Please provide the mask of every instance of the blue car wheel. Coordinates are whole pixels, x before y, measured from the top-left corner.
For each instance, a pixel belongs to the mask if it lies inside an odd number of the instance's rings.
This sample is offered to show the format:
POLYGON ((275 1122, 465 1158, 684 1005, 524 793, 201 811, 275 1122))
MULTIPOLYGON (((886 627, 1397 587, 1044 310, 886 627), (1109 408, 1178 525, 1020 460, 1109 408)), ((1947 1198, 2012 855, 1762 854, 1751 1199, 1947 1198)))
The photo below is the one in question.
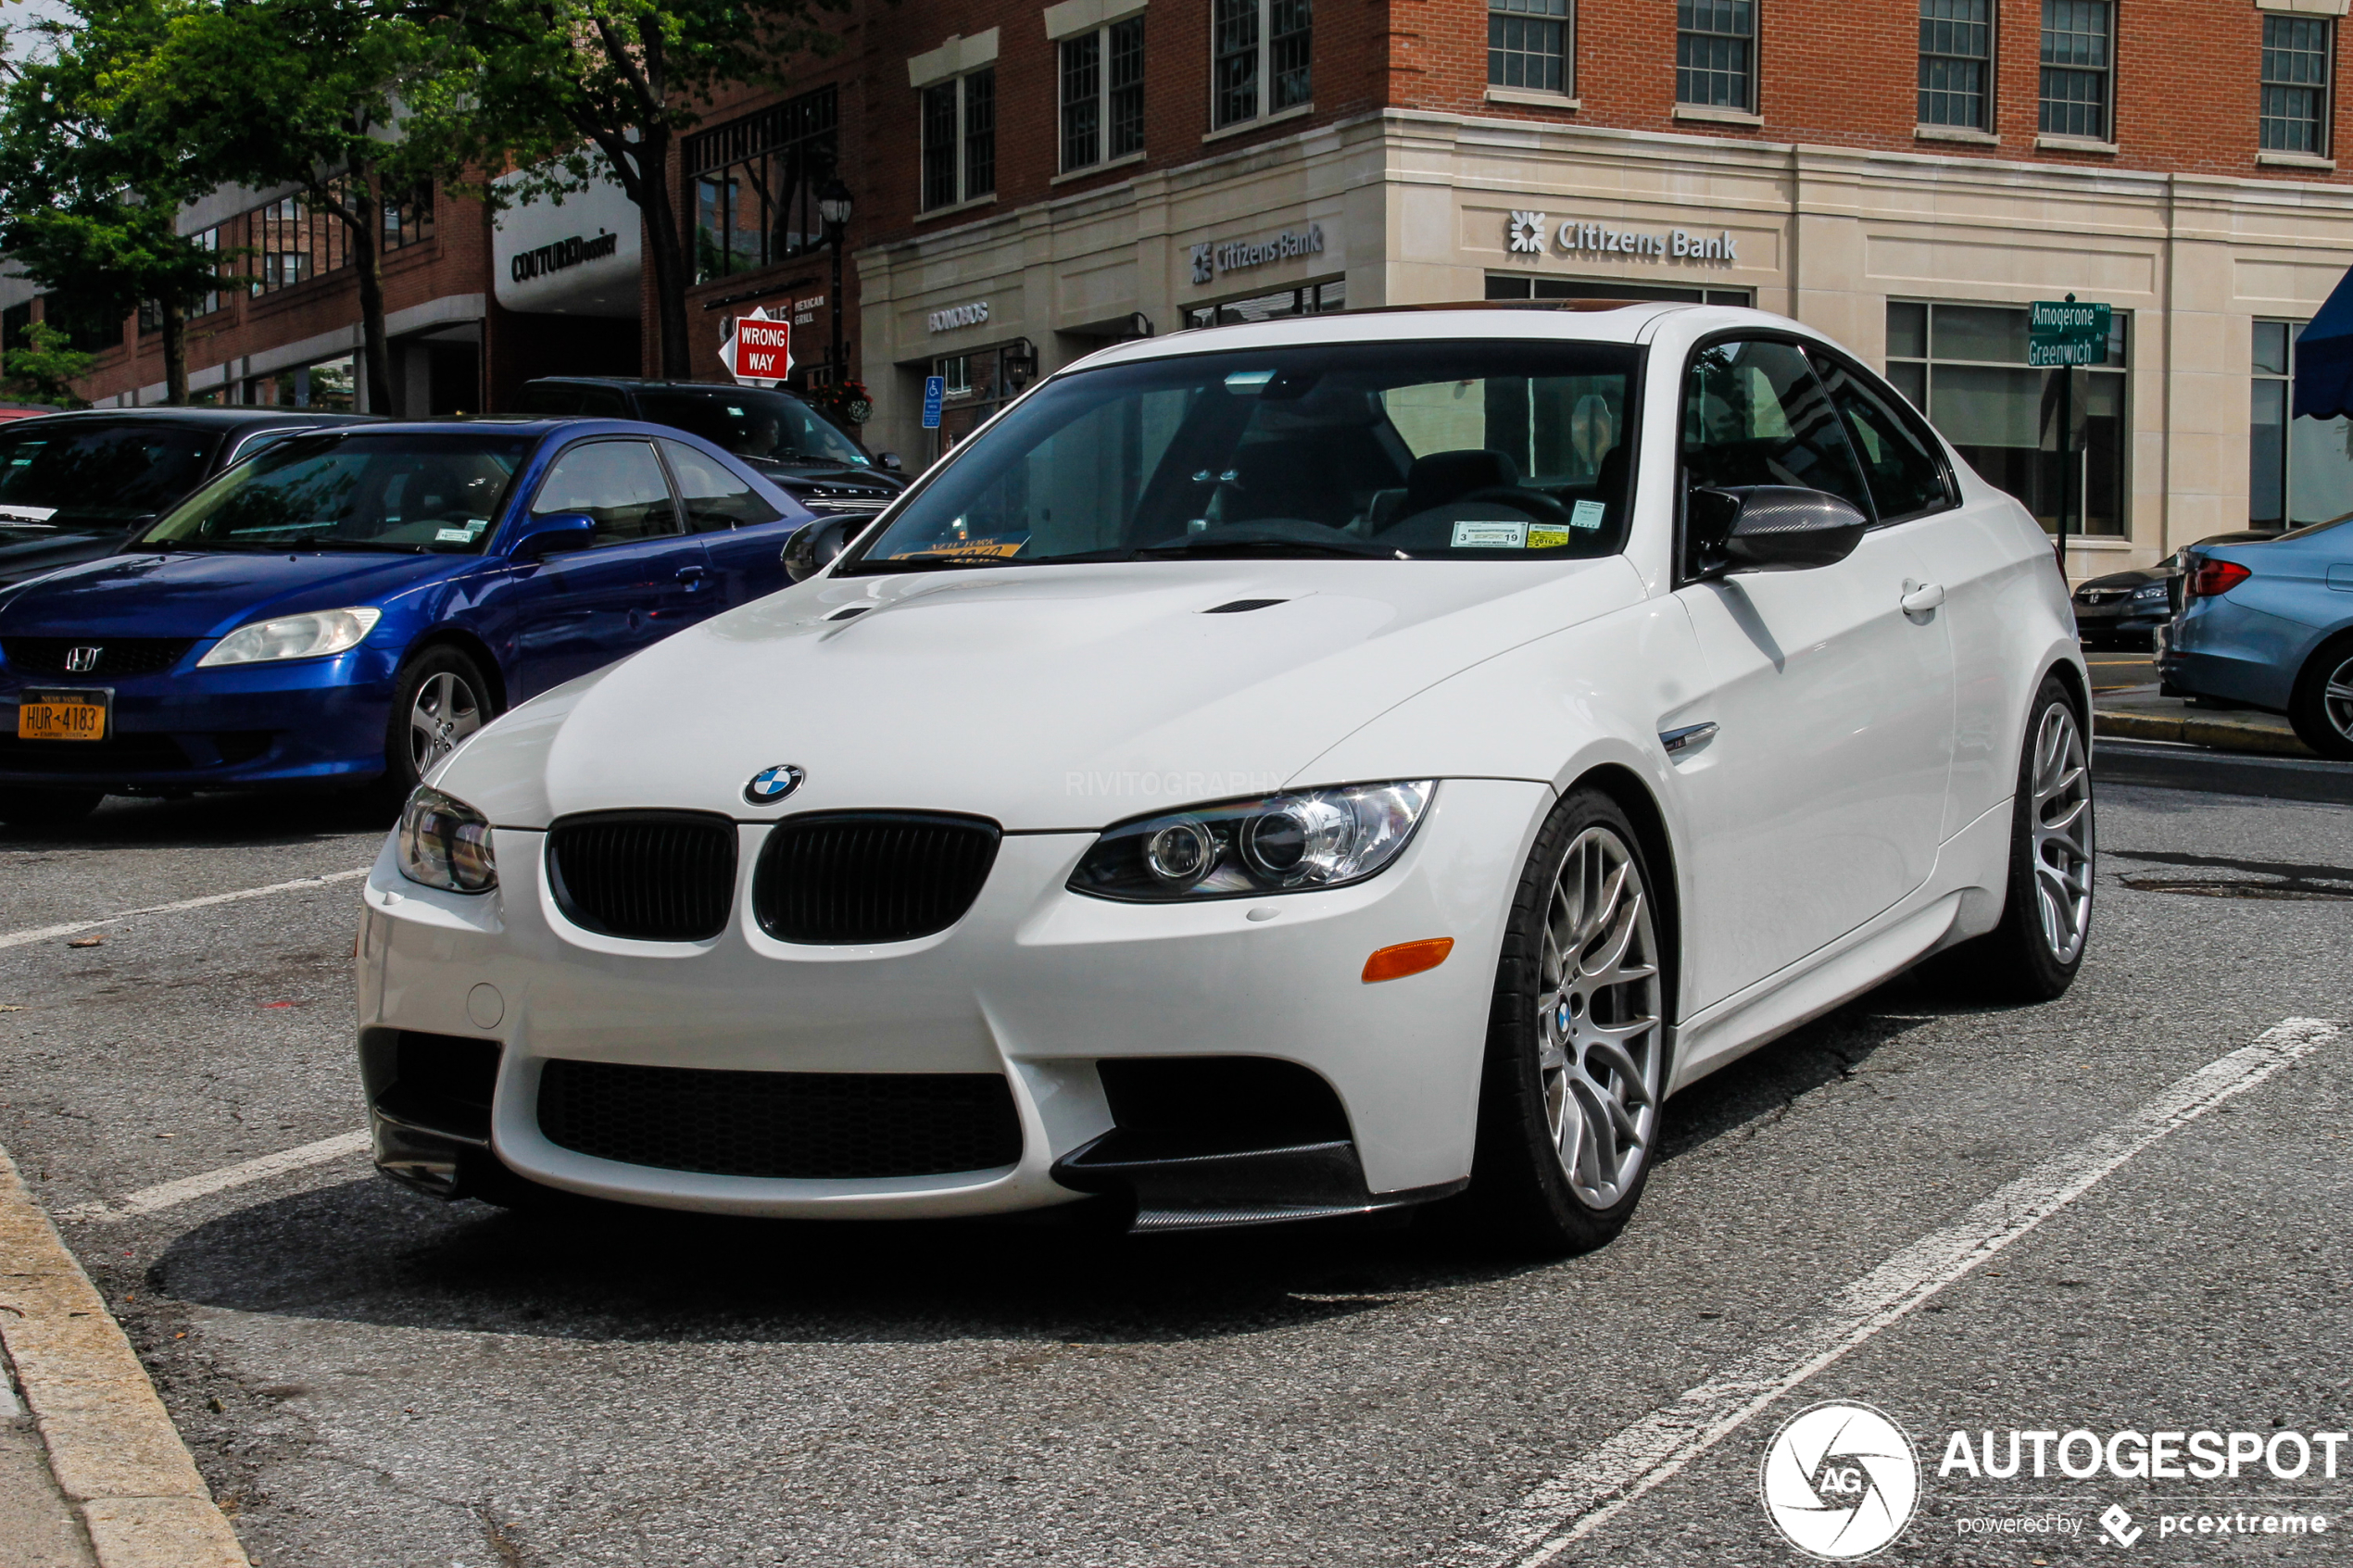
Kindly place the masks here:
POLYGON ((429 648, 405 663, 396 679, 386 740, 386 767, 382 788, 387 802, 396 807, 442 759, 497 714, 490 685, 472 659, 453 646, 442 645, 429 648))
POLYGON ((2306 663, 2290 700, 2289 719, 2299 738, 2315 753, 2324 758, 2353 760, 2353 634, 2324 644, 2306 663))

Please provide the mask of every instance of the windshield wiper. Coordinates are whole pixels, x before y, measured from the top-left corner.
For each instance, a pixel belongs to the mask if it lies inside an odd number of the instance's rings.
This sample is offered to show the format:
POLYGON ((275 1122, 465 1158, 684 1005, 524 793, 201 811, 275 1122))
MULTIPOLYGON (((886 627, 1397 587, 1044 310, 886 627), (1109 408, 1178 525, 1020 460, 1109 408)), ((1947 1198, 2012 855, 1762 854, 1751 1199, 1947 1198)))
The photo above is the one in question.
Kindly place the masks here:
POLYGON ((1403 552, 1363 543, 1267 537, 1220 537, 1207 534, 1190 536, 1139 547, 1135 553, 1139 559, 1155 556, 1284 555, 1288 554, 1375 559, 1411 558, 1403 552))

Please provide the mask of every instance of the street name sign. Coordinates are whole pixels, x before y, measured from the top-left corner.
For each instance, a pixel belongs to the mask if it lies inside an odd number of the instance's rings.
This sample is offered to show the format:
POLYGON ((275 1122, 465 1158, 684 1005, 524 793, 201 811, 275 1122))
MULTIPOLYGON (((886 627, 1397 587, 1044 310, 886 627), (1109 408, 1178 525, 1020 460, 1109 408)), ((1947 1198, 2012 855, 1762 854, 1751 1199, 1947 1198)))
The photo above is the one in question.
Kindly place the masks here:
POLYGON ((2077 302, 2070 294, 2065 301, 2034 301, 2030 307, 2029 365, 2035 368, 2105 365, 2112 319, 2112 307, 2106 303, 2077 302))

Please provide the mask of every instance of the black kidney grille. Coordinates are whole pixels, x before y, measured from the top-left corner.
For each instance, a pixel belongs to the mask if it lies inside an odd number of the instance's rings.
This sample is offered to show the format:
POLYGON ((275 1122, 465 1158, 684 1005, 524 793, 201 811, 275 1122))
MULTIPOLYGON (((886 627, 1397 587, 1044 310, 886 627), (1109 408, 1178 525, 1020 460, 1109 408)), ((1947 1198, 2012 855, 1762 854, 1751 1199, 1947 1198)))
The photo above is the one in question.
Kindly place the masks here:
POLYGON ((558 908, 575 924, 603 935, 650 941, 697 941, 717 936, 728 924, 735 881, 736 830, 731 820, 703 813, 639 811, 594 814, 560 820, 549 831, 546 859, 558 908))
POLYGON ((10 637, 0 641, 0 652, 12 669, 29 673, 47 675, 70 673, 79 676, 124 676, 162 671, 174 667, 193 645, 193 639, 92 636, 82 637, 10 637), (99 651, 94 666, 88 670, 69 671, 68 655, 72 649, 95 646, 99 651))
POLYGON ((598 1158, 654 1168, 736 1176, 820 1179, 933 1175, 990 1169, 1018 1162, 1024 1140, 1009 1086, 999 1074, 893 1074, 749 1072, 623 1065, 552 1059, 543 1067, 537 1101, 540 1130, 555 1145, 598 1158))
POLYGON ((1000 830, 985 819, 919 813, 864 812, 810 815, 784 820, 770 835, 756 871, 753 901, 761 927, 779 940, 808 944, 853 944, 907 940, 941 931, 960 920, 980 893, 997 852, 1000 830))

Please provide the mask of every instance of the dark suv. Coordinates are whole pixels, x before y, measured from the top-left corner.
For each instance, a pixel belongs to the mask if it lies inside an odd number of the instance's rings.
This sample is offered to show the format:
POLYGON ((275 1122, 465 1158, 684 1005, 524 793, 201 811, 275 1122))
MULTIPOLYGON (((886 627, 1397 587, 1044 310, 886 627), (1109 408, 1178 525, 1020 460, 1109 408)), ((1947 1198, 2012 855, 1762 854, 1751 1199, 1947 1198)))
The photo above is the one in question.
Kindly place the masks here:
POLYGON ((96 409, 30 418, 0 424, 0 586, 117 552, 135 528, 144 527, 219 472, 280 439, 323 426, 352 423, 368 417, 277 408, 154 408, 140 409, 96 409))
POLYGON ((808 404, 787 392, 724 383, 598 378, 542 378, 524 383, 511 411, 525 414, 627 418, 677 428, 704 438, 744 459, 820 517, 870 517, 892 500, 909 483, 890 453, 877 458, 808 404))

